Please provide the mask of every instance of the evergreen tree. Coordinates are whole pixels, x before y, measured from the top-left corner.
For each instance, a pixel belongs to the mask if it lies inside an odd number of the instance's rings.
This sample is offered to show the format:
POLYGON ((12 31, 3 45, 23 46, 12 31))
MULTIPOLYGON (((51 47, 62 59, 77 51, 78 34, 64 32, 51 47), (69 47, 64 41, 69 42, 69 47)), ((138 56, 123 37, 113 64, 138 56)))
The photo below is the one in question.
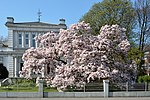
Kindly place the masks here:
POLYGON ((8 77, 9 73, 6 67, 4 66, 2 65, 4 64, 0 64, 0 79, 4 79, 8 77))

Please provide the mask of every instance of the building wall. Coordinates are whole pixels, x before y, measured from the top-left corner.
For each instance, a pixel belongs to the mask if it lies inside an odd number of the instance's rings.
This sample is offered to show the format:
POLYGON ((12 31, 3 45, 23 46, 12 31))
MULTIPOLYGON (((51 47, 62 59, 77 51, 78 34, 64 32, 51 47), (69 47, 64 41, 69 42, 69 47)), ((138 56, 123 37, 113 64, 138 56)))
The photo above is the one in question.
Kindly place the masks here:
POLYGON ((8 62, 8 66, 6 66, 10 69, 8 69, 9 73, 9 77, 14 77, 14 69, 13 62, 14 64, 13 57, 14 56, 9 55, 8 57, 7 64, 8 62))
POLYGON ((6 66, 9 72, 9 77, 18 77, 19 75, 19 71, 21 70, 23 63, 22 59, 21 59, 23 54, 25 51, 27 49, 31 47, 38 47, 38 43, 36 43, 34 38, 38 35, 40 34, 44 34, 51 31, 58 33, 60 29, 65 29, 67 28, 65 24, 63 19, 63 23, 61 19, 61 23, 57 24, 51 24, 40 22, 32 22, 16 23, 14 22, 14 18, 8 16, 7 21, 5 25, 6 25, 8 29, 8 39, 7 44, 8 42, 8 47, 4 49, 4 46, 0 52, 0 56, 3 56, 3 65, 6 66), (4 54, 2 53, 5 52, 4 54), (4 52, 1 52, 2 51, 4 52))
POLYGON ((9 29, 8 30, 8 47, 14 48, 13 47, 13 30, 9 29))
POLYGON ((148 51, 144 53, 144 66, 146 70, 147 75, 150 75, 150 52, 148 51))
POLYGON ((3 64, 7 69, 8 70, 9 70, 9 66, 8 68, 9 64, 7 61, 8 61, 8 56, 4 56, 3 59, 3 64))

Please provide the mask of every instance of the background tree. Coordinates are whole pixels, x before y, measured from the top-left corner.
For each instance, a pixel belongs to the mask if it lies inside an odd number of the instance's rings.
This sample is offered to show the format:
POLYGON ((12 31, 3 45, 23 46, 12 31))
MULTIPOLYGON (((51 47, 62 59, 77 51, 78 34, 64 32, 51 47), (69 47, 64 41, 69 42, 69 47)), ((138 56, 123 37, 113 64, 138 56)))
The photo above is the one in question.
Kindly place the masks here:
POLYGON ((4 36, 0 36, 0 45, 4 47, 8 47, 7 42, 8 39, 3 37, 4 36))
POLYGON ((3 79, 8 78, 9 73, 6 67, 4 66, 2 65, 4 64, 0 64, 0 79, 3 79))
MULTIPOLYGON (((147 47, 148 49, 150 45, 150 0, 136 0, 135 3, 135 7, 136 15, 137 23, 136 27, 137 26, 136 30, 138 35, 139 43, 139 48, 140 52, 143 52, 143 54, 147 47)), ((144 55, 143 55, 141 56, 140 57, 140 63, 139 68, 141 71, 143 63, 143 59, 144 55)))
POLYGON ((115 85, 121 86, 122 83, 127 82, 132 83, 136 78, 136 65, 129 60, 127 56, 127 53, 130 48, 130 45, 125 34, 125 29, 121 28, 117 25, 111 25, 113 26, 107 25, 102 27, 98 36, 91 35, 91 29, 88 24, 84 22, 80 22, 71 26, 68 30, 60 30, 60 34, 56 34, 52 32, 42 35, 40 35, 36 38, 40 45, 37 49, 32 48, 27 50, 23 56, 24 65, 23 69, 21 73, 23 76, 32 77, 31 74, 32 73, 43 76, 47 82, 49 81, 52 85, 59 88, 64 89, 68 87, 80 87, 85 84, 92 81, 97 80, 101 80, 109 78, 111 82, 117 84, 115 85), (52 76, 49 77, 49 73, 52 73, 52 76), (49 68, 52 71, 48 71, 49 68))
POLYGON ((134 60, 136 63, 138 67, 138 76, 141 75, 142 75, 146 72, 145 71, 144 69, 141 69, 141 67, 139 67, 141 63, 141 57, 145 56, 144 55, 144 53, 140 51, 138 47, 137 46, 133 46, 133 48, 132 46, 128 53, 128 57, 130 60, 134 60))
POLYGON ((120 26, 126 28, 127 31, 126 32, 127 37, 131 36, 132 34, 132 29, 134 25, 135 17, 135 12, 133 7, 132 6, 132 2, 131 4, 130 0, 102 0, 104 1, 94 4, 90 10, 79 20, 81 21, 85 21, 86 23, 90 23, 91 26, 93 31, 92 33, 95 34, 99 34, 99 31, 101 27, 107 24, 108 25, 118 24, 120 26))
POLYGON ((0 36, 0 42, 4 42, 7 41, 7 38, 6 38, 2 36, 0 36))

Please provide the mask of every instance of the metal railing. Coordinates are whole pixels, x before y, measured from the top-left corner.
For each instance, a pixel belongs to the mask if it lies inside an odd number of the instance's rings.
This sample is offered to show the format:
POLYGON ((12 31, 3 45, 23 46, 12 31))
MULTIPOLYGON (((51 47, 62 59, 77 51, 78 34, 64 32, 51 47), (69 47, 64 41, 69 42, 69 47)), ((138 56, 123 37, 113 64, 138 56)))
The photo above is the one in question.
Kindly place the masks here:
MULTIPOLYGON (((0 91, 13 91, 17 92, 22 91, 24 92, 25 91, 33 92, 38 91, 38 86, 36 86, 36 81, 35 79, 29 80, 22 78, 9 78, 7 79, 6 79, 0 82, 1 84, 0 83, 1 87, 0 85, 0 91)), ((121 88, 116 86, 116 85, 109 83, 109 90, 110 92, 127 91, 150 91, 150 83, 144 82, 146 83, 133 83, 135 84, 122 83, 122 87, 121 88)), ((91 82, 93 83, 89 83, 80 87, 78 87, 72 88, 72 87, 67 89, 66 92, 100 92, 104 91, 103 88, 103 83, 101 82, 91 82)), ((47 87, 46 83, 45 85, 44 83, 44 88, 43 88, 44 90, 42 91, 51 92, 57 92, 57 89, 52 87, 47 87)))
POLYGON ((146 83, 140 83, 128 84, 128 82, 126 83, 122 83, 122 88, 118 87, 113 84, 110 84, 109 87, 109 91, 113 92, 118 91, 150 91, 150 83, 144 82, 146 83))
POLYGON ((9 92, 33 92, 38 91, 38 87, 36 87, 35 79, 29 80, 28 80, 24 78, 8 78, 6 79, 2 81, 1 80, 1 84, 0 91, 3 92, 3 91, 6 92, 4 91, 9 92))

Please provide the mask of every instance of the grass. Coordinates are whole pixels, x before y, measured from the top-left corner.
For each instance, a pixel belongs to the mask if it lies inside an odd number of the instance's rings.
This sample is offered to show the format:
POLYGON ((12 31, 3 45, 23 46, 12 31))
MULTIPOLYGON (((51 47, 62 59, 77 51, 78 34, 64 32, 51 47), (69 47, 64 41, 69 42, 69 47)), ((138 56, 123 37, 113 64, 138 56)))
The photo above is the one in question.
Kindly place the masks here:
MULTIPOLYGON (((38 92, 38 87, 17 87, 8 86, 4 87, 0 87, 0 92, 38 92)), ((46 87, 44 87, 44 92, 58 92, 56 88, 46 87)))
POLYGON ((44 92, 58 92, 56 88, 48 87, 44 87, 44 92))
MULTIPOLYGON (((38 87, 36 85, 35 80, 28 80, 24 79, 21 79, 17 80, 13 80, 12 84, 8 85, 9 86, 4 86, 0 87, 0 92, 38 92, 38 87)), ((44 92, 57 92, 57 89, 56 88, 48 87, 44 87, 44 92)))
POLYGON ((0 92, 37 92, 38 91, 38 87, 15 87, 11 86, 8 86, 4 87, 0 87, 0 92))

